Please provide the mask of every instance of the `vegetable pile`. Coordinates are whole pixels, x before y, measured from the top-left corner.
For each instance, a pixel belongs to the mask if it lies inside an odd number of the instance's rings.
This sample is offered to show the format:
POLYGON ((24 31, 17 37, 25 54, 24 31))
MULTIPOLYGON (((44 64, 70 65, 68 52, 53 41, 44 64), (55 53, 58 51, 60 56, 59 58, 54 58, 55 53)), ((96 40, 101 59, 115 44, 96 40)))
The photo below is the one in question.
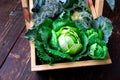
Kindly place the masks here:
POLYGON ((82 58, 99 59, 105 59, 107 56, 108 50, 107 45, 110 35, 111 37, 113 27, 111 21, 107 18, 102 16, 97 18, 98 19, 93 19, 88 5, 82 0, 67 0, 66 2, 62 2, 62 0, 34 0, 34 6, 32 10, 34 13, 34 17, 33 15, 35 25, 34 25, 32 29, 30 29, 26 32, 25 37, 29 40, 35 41, 34 42, 36 50, 37 60, 38 58, 42 65, 43 64, 51 64, 60 62, 64 62, 77 61, 82 60, 82 58))

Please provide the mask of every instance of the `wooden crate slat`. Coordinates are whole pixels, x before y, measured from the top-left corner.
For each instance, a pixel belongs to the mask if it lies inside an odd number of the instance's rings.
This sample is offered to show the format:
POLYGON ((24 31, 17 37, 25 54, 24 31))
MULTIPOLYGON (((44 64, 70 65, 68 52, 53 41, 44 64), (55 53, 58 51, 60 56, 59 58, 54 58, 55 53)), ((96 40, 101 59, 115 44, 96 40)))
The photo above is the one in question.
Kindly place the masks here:
POLYGON ((104 0, 96 0, 95 3, 95 8, 97 16, 97 17, 102 16, 104 3, 104 0))
POLYGON ((29 0, 29 11, 30 17, 29 15, 30 19, 30 24, 29 22, 30 26, 29 24, 29 29, 33 27, 34 24, 32 16, 33 16, 32 7, 33 9, 33 0, 29 0))
POLYGON ((30 41, 30 45, 31 53, 31 67, 36 66, 36 59, 35 50, 35 46, 33 41, 30 41))
POLYGON ((94 6, 92 0, 88 0, 88 3, 93 17, 93 19, 96 19, 97 18, 97 14, 94 6))
POLYGON ((57 63, 52 65, 52 66, 48 64, 40 65, 32 66, 32 69, 30 70, 35 71, 41 71, 48 70, 61 69, 67 68, 71 68, 75 67, 73 68, 78 67, 85 67, 90 66, 103 65, 111 64, 112 62, 109 56, 104 60, 91 60, 79 61, 73 62, 61 63, 57 63))
POLYGON ((28 9, 29 9, 29 5, 28 2, 30 1, 26 0, 21 0, 22 4, 24 17, 27 30, 28 28, 29 30, 30 22, 30 17, 29 14, 30 16, 28 9))
POLYGON ((22 7, 29 7, 28 4, 28 0, 21 0, 22 4, 22 7))
MULTIPOLYGON (((35 46, 33 41, 30 41, 31 54, 31 69, 32 71, 32 67, 35 66, 36 66, 36 59, 35 50, 35 46)), ((30 22, 29 25, 30 23, 29 29, 30 27, 31 29, 34 24, 32 20, 33 18, 32 19, 33 12, 31 11, 33 7, 33 0, 29 0, 29 8, 30 18, 30 22)))

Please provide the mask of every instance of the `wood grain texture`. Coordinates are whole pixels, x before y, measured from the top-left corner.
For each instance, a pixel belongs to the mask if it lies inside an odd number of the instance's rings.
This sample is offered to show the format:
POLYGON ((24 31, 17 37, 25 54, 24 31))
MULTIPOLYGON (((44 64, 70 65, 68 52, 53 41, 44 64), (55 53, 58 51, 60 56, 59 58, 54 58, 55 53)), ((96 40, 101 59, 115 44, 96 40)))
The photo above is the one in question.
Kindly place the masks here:
POLYGON ((40 80, 44 79, 44 76, 37 74, 37 72, 31 72, 31 66, 30 61, 31 63, 30 58, 30 45, 27 39, 24 38, 24 36, 26 29, 24 29, 24 30, 16 42, 16 43, 13 48, 10 52, 4 64, 0 70, 0 80, 40 80))
POLYGON ((93 17, 93 19, 96 19, 98 17, 97 14, 97 13, 93 4, 93 0, 88 0, 89 8, 90 6, 91 13, 93 17))
MULTIPOLYGON (((113 63, 111 65, 88 67, 74 68, 68 69, 52 70, 48 71, 32 72, 31 71, 30 53, 30 49, 29 42, 23 37, 24 33, 20 36, 11 50, 8 54, 9 54, 7 58, 7 59, 2 67, 1 69, 0 67, 0 80, 120 80, 120 8, 119 3, 120 5, 120 0, 116 0, 116 6, 114 12, 111 12, 111 11, 108 5, 105 3, 103 14, 105 16, 111 19, 114 27, 112 36, 110 38, 108 45, 109 50, 111 58, 113 63)), ((8 14, 6 9, 4 9, 3 13, 5 11, 7 12, 5 14, 0 14, 1 15, 6 17, 2 19, 0 16, 0 20, 7 21, 8 17, 8 14)), ((12 6, 9 4, 3 5, 3 3, 9 2, 6 0, 0 0, 0 10, 1 8, 1 6, 12 6), (1 2, 2 1, 4 2, 1 2)), ((4 22, 0 23, 0 29, 2 31, 4 30, 5 29, 1 27, 2 24, 4 26, 5 23, 4 22), (1 29, 2 28, 2 30, 1 29)), ((19 26, 20 24, 24 24, 25 23, 21 22, 20 23, 16 25, 19 26)), ((14 32, 14 29, 11 28, 12 32, 14 32)), ((19 21, 19 19, 16 19, 16 21, 19 21)), ((14 38, 14 36, 10 36, 13 38, 14 38)), ((10 8, 11 7, 7 7, 5 8, 10 8)), ((14 3, 15 0, 13 0, 14 3)), ((20 5, 17 6, 20 7, 20 5)), ((22 10, 19 11, 22 12, 22 10)), ((10 26, 12 24, 11 22, 10 26)), ((23 16, 22 14, 21 17, 23 16)), ((10 1, 12 0, 8 0, 10 1)), ((13 4, 12 2, 11 4, 13 4)), ((17 4, 16 2, 15 4, 17 4)), ((0 58, 1 60, 1 56, 0 58)), ((1 13, 1 11, 0 12, 1 13)))
POLYGON ((30 26, 29 22, 30 24, 30 20, 29 7, 29 0, 21 0, 23 11, 25 22, 27 30, 29 25, 30 26))
POLYGON ((97 16, 97 17, 102 16, 103 11, 104 7, 103 9, 104 5, 104 0, 96 0, 95 3, 95 8, 97 16))
POLYGON ((20 37, 17 41, 17 42, 14 46, 12 50, 10 52, 5 62, 0 71, 1 72, 3 73, 0 73, 1 76, 2 74, 1 79, 4 80, 15 80, 19 79, 19 76, 24 72, 24 68, 25 68, 30 59, 29 52, 28 54, 29 50, 29 47, 30 49, 29 44, 27 41, 27 40, 24 39, 24 35, 22 33, 22 37, 21 35, 20 37), (8 75, 12 74, 11 75, 11 76, 8 75), (18 45, 21 44, 23 45, 18 45), (8 72, 9 70, 9 74, 8 72), (15 75, 17 76, 14 76, 15 75))
POLYGON ((9 53, 15 43, 17 39, 21 33, 23 29, 25 26, 23 17, 23 13, 21 11, 22 7, 21 9, 21 4, 19 0, 8 0, 10 1, 6 0, 0 0, 0 17, 1 15, 0 20, 0 68, 2 65, 9 53))
MULTIPOLYGON (((89 60, 79 61, 73 62, 61 63, 57 63, 52 65, 52 66, 48 64, 38 65, 32 64, 31 66, 31 70, 34 71, 40 71, 49 70, 62 69, 69 68, 82 67, 90 66, 103 65, 111 64, 112 63, 110 57, 108 56, 109 57, 104 60, 89 60)), ((35 55, 33 55, 32 54, 31 59, 35 58, 35 55)), ((37 62, 34 60, 30 62, 35 63, 37 62)), ((33 54, 35 53, 34 51, 33 54)))
MULTIPOLYGON (((31 77, 35 76, 33 77, 37 76, 35 74, 37 73, 32 73, 30 69, 30 48, 29 43, 24 37, 24 32, 27 30, 24 30, 24 31, 17 41, 15 45, 9 54, 9 55, 6 60, 3 66, 0 70, 0 80, 30 80, 31 78, 31 77), (21 44, 23 45, 20 45, 21 44)), ((35 79, 38 80, 40 79, 35 79)))
POLYGON ((25 8, 30 7, 28 5, 28 1, 30 0, 21 0, 23 8, 25 8))

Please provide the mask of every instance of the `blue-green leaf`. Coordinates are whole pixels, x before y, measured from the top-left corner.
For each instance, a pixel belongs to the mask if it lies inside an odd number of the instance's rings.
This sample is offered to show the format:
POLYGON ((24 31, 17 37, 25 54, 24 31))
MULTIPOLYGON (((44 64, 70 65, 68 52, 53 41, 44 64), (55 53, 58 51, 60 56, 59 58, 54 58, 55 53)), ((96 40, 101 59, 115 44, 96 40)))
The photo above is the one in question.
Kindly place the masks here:
POLYGON ((99 28, 103 31, 104 37, 105 42, 108 43, 109 37, 111 36, 113 27, 111 21, 107 18, 102 16, 100 17, 95 20, 94 20, 92 24, 94 24, 92 26, 97 29, 99 29, 99 28))
POLYGON ((34 40, 35 39, 36 29, 34 28, 30 29, 28 29, 28 30, 25 34, 25 38, 27 38, 29 40, 34 40))
POLYGON ((115 0, 106 0, 110 7, 112 11, 114 10, 115 6, 115 0))

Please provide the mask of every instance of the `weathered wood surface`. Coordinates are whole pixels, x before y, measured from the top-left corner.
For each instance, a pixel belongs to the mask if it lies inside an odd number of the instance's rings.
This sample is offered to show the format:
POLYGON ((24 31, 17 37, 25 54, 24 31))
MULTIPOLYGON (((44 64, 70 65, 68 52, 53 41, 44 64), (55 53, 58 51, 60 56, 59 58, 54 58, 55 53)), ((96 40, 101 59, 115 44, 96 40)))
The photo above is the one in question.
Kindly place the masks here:
POLYGON ((30 59, 30 48, 29 43, 24 37, 25 29, 24 25, 25 25, 21 8, 20 0, 0 0, 0 63, 4 63, 0 69, 0 80, 120 80, 120 8, 119 3, 120 5, 120 0, 116 0, 116 7, 114 12, 111 12, 111 11, 106 3, 105 2, 105 7, 103 13, 104 16, 106 16, 112 20, 114 27, 112 36, 110 38, 108 45, 111 58, 113 63, 110 65, 102 66, 86 67, 78 68, 66 69, 49 71, 35 72, 31 72, 30 70, 31 66, 30 59), (9 15, 11 11, 15 12, 16 13, 15 17, 13 14, 11 17, 9 15), (4 42, 5 44, 5 48, 3 44, 3 43, 4 42), (6 58, 6 60, 5 61, 2 59, 6 58))
POLYGON ((17 39, 21 33, 21 32, 24 28, 25 24, 24 26, 23 13, 21 12, 20 5, 21 7, 20 0, 0 0, 0 68, 1 66, 5 60, 8 54, 12 48, 14 44, 15 44, 17 39))

